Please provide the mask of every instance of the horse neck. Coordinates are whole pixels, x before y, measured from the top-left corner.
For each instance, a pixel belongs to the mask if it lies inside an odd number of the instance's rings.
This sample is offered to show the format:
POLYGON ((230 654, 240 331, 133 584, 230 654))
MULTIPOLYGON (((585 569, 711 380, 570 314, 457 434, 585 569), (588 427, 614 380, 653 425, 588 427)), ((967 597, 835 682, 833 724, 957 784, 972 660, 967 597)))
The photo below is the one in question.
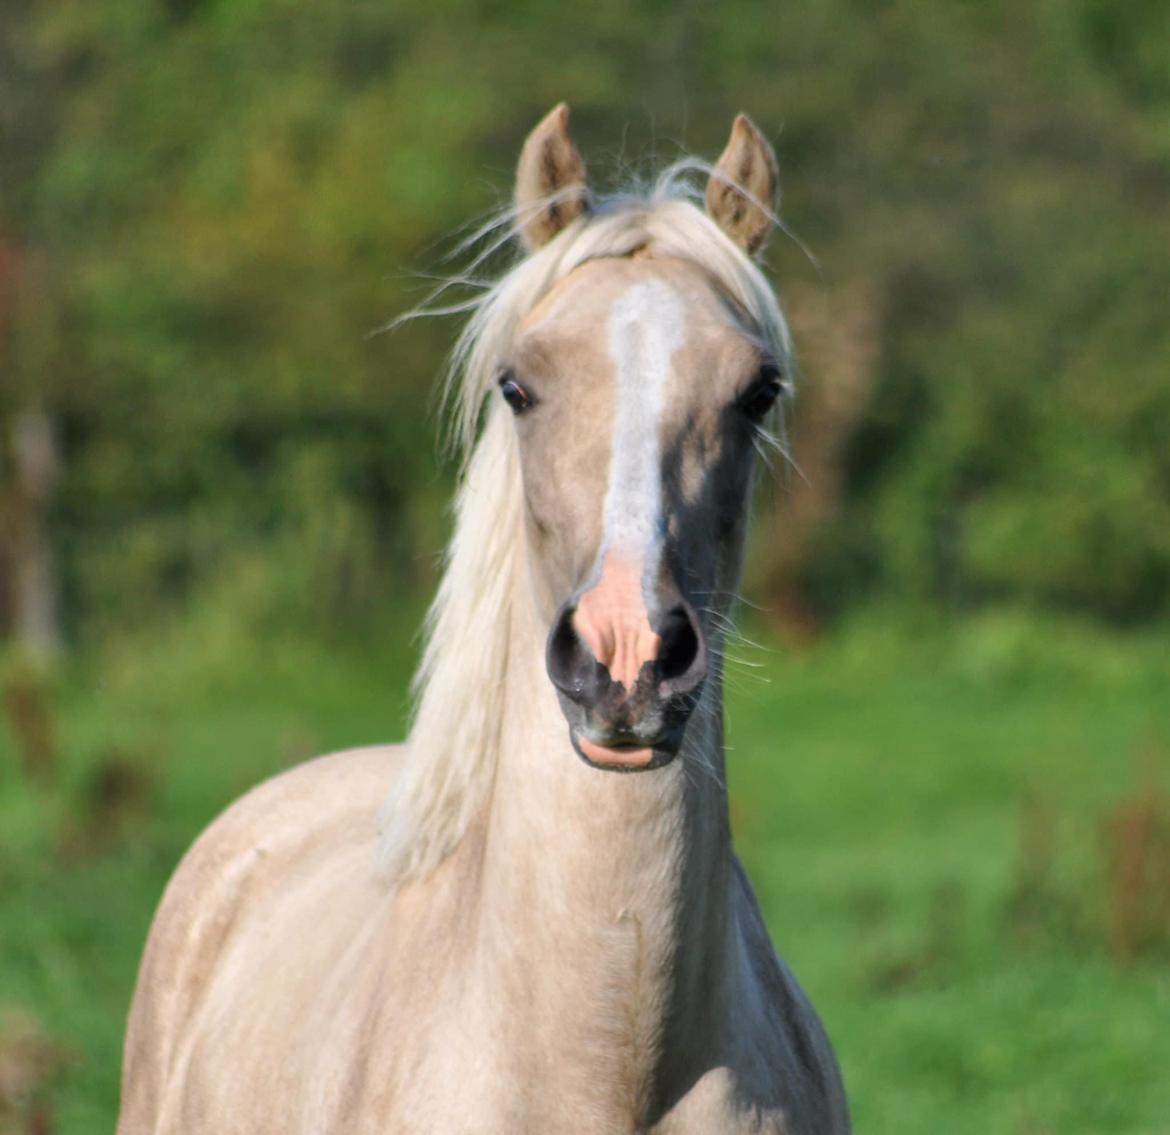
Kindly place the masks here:
POLYGON ((480 932, 495 988, 518 992, 503 1011, 531 1054, 527 1075, 586 1075, 589 1092, 611 1084, 640 1115, 710 1054, 720 1035, 719 1006, 726 1006, 733 936, 731 903, 734 892, 723 763, 721 693, 716 675, 691 723, 683 752, 669 767, 645 773, 623 775, 590 768, 576 756, 544 665, 544 630, 522 588, 516 589, 498 764, 484 830, 480 932))

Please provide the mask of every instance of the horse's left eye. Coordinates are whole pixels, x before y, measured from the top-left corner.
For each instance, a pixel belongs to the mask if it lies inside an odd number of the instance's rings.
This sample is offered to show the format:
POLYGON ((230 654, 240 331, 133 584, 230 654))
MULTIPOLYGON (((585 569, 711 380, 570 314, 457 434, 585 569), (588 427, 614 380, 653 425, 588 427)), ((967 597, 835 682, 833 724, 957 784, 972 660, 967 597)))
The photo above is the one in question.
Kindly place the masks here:
POLYGON ((753 422, 760 422, 767 415, 784 389, 784 379, 778 366, 769 363, 762 366, 755 381, 739 399, 739 407, 753 422))
POLYGON ((533 399, 527 390, 522 386, 509 374, 505 374, 499 380, 498 385, 503 397, 514 413, 519 414, 530 408, 533 404, 533 399))

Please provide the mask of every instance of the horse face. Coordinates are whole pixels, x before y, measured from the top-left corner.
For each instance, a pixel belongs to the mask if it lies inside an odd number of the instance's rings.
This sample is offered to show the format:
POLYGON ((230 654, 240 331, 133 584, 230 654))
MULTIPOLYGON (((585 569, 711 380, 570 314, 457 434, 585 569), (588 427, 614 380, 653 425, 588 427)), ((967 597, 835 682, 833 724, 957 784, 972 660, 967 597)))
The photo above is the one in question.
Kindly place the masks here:
POLYGON ((709 644, 739 576, 757 433, 781 386, 779 371, 760 339, 699 268, 683 260, 636 255, 588 261, 564 278, 523 321, 499 380, 500 394, 513 409, 521 457, 531 573, 539 604, 549 622, 547 666, 579 754, 592 765, 626 771, 659 767, 677 755, 688 719, 698 702, 709 670, 709 644))

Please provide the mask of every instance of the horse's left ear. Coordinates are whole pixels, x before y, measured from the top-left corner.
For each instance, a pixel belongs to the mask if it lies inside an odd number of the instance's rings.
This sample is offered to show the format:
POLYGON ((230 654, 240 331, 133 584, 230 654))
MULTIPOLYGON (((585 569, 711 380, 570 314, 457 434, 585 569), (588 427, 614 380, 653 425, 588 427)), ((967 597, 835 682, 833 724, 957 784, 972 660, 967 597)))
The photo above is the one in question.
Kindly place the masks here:
POLYGON ((584 163, 569 134, 569 108, 563 101, 543 119, 527 138, 519 160, 515 190, 515 197, 520 235, 529 251, 539 249, 570 223, 590 209, 584 163))
POLYGON ((774 208, 778 184, 777 164, 772 146, 745 114, 740 113, 734 121, 729 141, 710 177, 706 192, 707 212, 733 241, 752 256, 762 250, 775 222, 774 208))

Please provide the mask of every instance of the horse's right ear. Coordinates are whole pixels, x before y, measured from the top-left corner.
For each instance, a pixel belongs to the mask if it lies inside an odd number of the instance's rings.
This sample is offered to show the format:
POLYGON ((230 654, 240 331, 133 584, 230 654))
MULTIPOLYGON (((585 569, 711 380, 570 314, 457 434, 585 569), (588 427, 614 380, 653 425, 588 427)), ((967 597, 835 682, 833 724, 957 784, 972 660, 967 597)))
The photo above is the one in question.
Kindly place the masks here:
POLYGON ((589 210, 589 202, 584 163, 569 134, 569 108, 563 101, 543 119, 526 140, 518 164, 515 194, 519 232, 528 251, 539 249, 570 223, 589 210))

